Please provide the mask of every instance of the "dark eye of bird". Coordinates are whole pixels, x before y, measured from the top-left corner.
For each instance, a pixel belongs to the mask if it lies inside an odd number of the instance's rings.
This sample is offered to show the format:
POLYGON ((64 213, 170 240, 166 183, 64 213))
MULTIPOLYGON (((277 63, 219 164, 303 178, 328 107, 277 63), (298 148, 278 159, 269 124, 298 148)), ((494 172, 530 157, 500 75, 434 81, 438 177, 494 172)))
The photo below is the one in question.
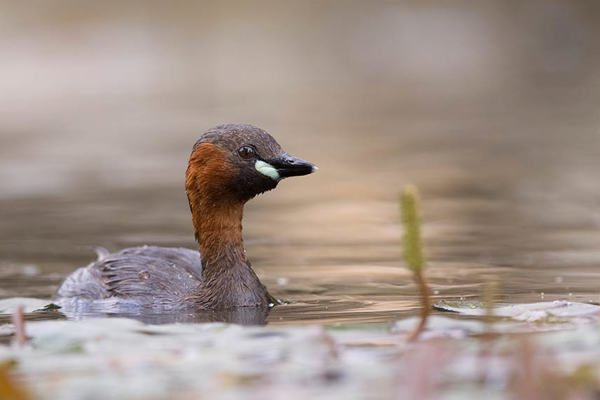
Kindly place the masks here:
POLYGON ((238 151, 239 155, 243 158, 245 159, 249 159, 255 156, 255 149, 249 146, 242 146, 238 151))

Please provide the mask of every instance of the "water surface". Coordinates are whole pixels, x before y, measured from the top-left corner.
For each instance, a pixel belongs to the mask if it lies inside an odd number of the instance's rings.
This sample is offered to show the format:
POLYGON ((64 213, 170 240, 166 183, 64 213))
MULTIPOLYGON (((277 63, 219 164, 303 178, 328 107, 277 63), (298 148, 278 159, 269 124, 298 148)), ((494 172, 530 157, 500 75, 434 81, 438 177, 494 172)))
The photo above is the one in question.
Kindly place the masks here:
POLYGON ((501 301, 512 303, 559 299, 600 302, 599 280, 600 124, 597 108, 600 99, 598 57, 592 49, 598 35, 595 13, 577 6, 550 7, 540 14, 539 7, 446 7, 356 3, 343 9, 282 2, 259 15, 247 8, 216 5, 140 11, 139 7, 106 7, 102 12, 63 5, 41 14, 12 4, 3 15, 9 35, 0 40, 0 47, 10 54, 0 74, 0 251, 0 297, 28 296, 49 298, 66 274, 94 259, 93 246, 103 246, 111 250, 146 244, 195 248, 182 179, 191 146, 203 130, 222 122, 250 122, 269 130, 289 152, 319 164, 318 174, 282 182, 278 189, 249 203, 245 217, 245 238, 248 254, 260 277, 274 295, 290 302, 271 311, 268 324, 389 322, 416 313, 419 298, 401 259, 398 194, 404 184, 415 183, 422 191, 426 251, 429 259, 428 274, 436 299, 478 298, 483 282, 493 278, 501 281, 501 301), (566 39, 557 44, 552 33, 566 39))

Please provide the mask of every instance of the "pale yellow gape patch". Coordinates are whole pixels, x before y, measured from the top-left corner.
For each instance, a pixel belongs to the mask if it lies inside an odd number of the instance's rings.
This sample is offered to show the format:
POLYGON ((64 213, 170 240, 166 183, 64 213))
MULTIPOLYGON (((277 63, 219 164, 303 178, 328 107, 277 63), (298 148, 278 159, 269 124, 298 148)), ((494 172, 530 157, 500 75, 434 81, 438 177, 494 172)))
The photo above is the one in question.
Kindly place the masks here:
POLYGON ((280 181, 280 177, 279 173, 276 168, 272 166, 272 165, 261 160, 257 160, 255 164, 255 169, 262 174, 271 178, 276 181, 280 181))

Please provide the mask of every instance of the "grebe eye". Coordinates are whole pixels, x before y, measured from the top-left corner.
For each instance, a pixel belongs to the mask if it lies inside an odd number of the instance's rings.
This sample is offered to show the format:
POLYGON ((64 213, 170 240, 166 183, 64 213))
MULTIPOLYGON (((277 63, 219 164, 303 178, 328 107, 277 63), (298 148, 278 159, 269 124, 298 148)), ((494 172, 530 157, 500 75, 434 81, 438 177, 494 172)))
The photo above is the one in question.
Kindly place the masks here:
POLYGON ((250 146, 243 146, 238 150, 238 154, 243 158, 245 159, 249 159, 255 156, 255 149, 250 146))

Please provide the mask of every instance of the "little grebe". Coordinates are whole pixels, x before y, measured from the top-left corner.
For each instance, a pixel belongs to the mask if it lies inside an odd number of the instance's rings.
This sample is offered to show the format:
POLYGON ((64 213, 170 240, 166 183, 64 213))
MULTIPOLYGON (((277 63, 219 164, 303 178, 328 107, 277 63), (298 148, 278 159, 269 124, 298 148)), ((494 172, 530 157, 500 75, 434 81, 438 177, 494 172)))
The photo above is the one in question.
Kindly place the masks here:
POLYGON ((242 235, 242 218, 244 204, 257 195, 275 188, 283 178, 310 174, 317 169, 314 165, 285 153, 273 137, 263 130, 250 125, 229 124, 215 127, 202 135, 193 147, 186 173, 185 185, 200 253, 189 249, 148 246, 129 248, 113 253, 100 254, 97 261, 78 269, 65 279, 57 293, 58 303, 62 305, 72 302, 106 300, 113 305, 119 302, 139 307, 174 309, 225 310, 240 307, 267 307, 273 300, 253 270, 244 250, 242 235))

